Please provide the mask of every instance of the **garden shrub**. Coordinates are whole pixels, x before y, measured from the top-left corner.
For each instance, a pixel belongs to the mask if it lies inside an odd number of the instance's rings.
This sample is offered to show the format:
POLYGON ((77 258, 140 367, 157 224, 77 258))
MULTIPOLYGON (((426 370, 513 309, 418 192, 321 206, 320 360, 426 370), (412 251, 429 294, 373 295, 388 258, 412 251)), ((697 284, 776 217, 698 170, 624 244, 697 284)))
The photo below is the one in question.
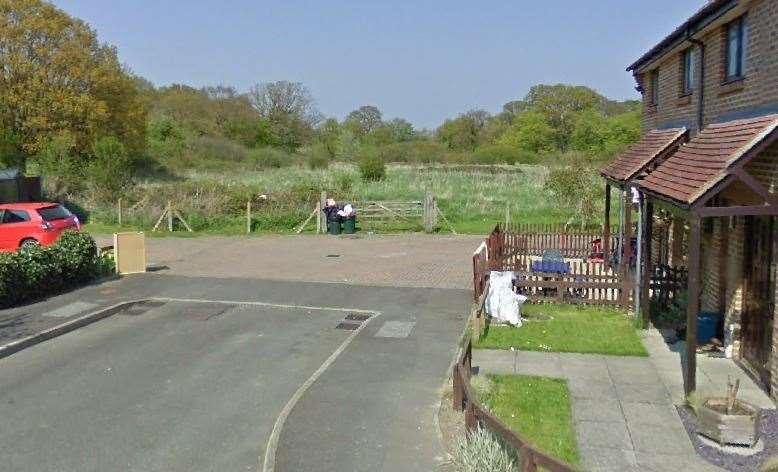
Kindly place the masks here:
POLYGON ((384 179, 386 175, 386 167, 383 159, 374 149, 366 148, 362 150, 358 165, 361 177, 365 181, 379 181, 384 179))
POLYGON ((8 307, 21 302, 56 292, 63 289, 75 286, 111 272, 113 264, 97 255, 97 245, 90 235, 85 233, 65 232, 54 245, 47 247, 38 247, 11 253, 0 254, 0 307, 8 307))
POLYGON ((499 439, 489 431, 483 428, 478 428, 473 432, 459 438, 454 453, 454 464, 457 471, 466 472, 518 472, 517 462, 501 443, 499 439))
POLYGON ((312 170, 323 169, 328 168, 330 162, 330 158, 327 150, 324 146, 320 145, 315 146, 311 147, 306 158, 306 163, 308 168, 312 170))

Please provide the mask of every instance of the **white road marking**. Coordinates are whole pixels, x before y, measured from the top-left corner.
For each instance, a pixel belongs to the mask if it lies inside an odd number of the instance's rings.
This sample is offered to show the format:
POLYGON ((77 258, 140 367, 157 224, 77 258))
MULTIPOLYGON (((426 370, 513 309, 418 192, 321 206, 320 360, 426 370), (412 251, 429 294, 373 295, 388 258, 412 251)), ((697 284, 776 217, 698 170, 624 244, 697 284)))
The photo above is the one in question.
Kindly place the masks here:
MULTIPOLYGON (((260 472, 274 472, 275 462, 275 457, 281 432, 285 422, 295 405, 310 387, 326 370, 348 346, 359 333, 374 319, 380 316, 381 312, 371 311, 374 315, 363 323, 354 331, 349 336, 313 374, 310 378, 305 381, 290 399, 282 410, 277 419, 272 430, 265 452, 264 460, 261 464, 260 472)), ((345 310, 348 311, 357 311, 355 310, 345 310)), ((325 309, 329 310, 329 308, 320 308, 325 309)))
POLYGON ((231 304, 236 305, 258 306, 279 308, 294 309, 298 310, 303 309, 308 310, 333 311, 351 313, 361 313, 373 315, 379 314, 379 311, 353 308, 297 305, 287 304, 280 304, 254 301, 252 302, 243 301, 225 300, 201 299, 173 298, 158 297, 154 297, 150 299, 167 302, 203 303, 231 304))

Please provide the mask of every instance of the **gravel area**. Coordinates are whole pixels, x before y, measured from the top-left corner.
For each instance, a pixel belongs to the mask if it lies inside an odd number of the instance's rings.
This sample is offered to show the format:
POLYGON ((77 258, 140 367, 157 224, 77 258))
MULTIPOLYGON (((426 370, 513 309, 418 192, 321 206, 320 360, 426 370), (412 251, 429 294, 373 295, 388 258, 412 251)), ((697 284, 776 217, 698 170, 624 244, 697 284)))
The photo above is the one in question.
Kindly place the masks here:
POLYGON ((778 410, 762 410, 760 416, 760 439, 765 447, 761 452, 748 456, 732 453, 728 453, 703 443, 696 433, 696 417, 688 408, 679 406, 677 409, 687 431, 698 454, 707 461, 726 470, 734 472, 750 472, 759 470, 760 465, 770 458, 778 454, 778 410))

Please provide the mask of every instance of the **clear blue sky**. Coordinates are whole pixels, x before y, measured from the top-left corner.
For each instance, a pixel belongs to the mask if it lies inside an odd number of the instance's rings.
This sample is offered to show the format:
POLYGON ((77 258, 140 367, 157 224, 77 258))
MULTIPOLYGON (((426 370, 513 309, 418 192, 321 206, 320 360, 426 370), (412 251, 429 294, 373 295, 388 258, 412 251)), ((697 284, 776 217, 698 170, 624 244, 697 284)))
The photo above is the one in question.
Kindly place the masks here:
POLYGON ((122 62, 157 85, 184 83, 195 86, 229 84, 244 92, 254 83, 279 80, 301 81, 311 90, 323 114, 340 118, 362 104, 378 105, 386 118, 401 116, 421 127, 436 127, 444 119, 476 107, 497 113, 505 102, 523 97, 532 84, 561 82, 587 85, 614 99, 637 98, 632 79, 624 68, 698 9, 706 0, 653 0, 650 5, 638 0, 542 0, 463 1, 457 0, 325 0, 307 2, 300 0, 54 0, 55 5, 91 24, 103 41, 117 46, 122 62))

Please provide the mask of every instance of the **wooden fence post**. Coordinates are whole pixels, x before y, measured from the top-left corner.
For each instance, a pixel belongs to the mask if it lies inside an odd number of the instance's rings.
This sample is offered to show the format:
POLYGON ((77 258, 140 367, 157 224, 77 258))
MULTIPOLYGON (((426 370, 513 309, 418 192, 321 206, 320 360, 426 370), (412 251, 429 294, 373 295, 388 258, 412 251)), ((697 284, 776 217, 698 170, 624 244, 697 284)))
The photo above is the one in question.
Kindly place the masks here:
POLYGON ((246 215, 246 230, 247 234, 251 234, 251 200, 249 200, 251 199, 247 200, 246 215))
POLYGON ((436 211, 435 205, 434 198, 431 192, 426 192, 423 207, 423 217, 424 231, 427 233, 433 233, 436 223, 436 211))
POLYGON ((173 219, 172 202, 168 200, 167 205, 167 221, 168 231, 171 232, 173 231, 173 219))
POLYGON ((453 409, 456 411, 462 411, 463 402, 462 385, 463 380, 460 375, 459 364, 454 366, 453 376, 452 374, 453 382, 453 409))
POLYGON ((325 216, 324 218, 323 210, 326 206, 327 195, 326 191, 321 191, 320 197, 318 205, 317 218, 317 234, 322 234, 326 233, 327 223, 325 216))
POLYGON ((122 202, 122 198, 119 198, 118 201, 117 205, 118 221, 118 225, 122 227, 123 221, 123 215, 122 202))

